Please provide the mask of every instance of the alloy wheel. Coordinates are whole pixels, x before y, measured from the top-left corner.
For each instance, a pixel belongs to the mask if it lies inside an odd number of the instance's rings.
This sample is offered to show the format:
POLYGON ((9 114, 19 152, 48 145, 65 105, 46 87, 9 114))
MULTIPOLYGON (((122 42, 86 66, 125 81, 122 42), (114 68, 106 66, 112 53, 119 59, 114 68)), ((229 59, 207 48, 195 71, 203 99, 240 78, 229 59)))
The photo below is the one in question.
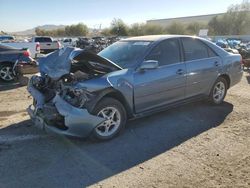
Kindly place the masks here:
POLYGON ((216 84, 213 91, 213 97, 214 101, 219 103, 222 99, 223 100, 225 93, 226 89, 225 84, 221 81, 220 81, 217 83, 216 84))
POLYGON ((98 134, 101 136, 107 137, 111 135, 117 131, 121 123, 121 115, 119 111, 119 110, 114 107, 105 107, 97 114, 98 116, 103 118, 106 119, 106 120, 95 128, 97 134, 98 134))
POLYGON ((0 71, 0 75, 1 79, 5 80, 6 81, 10 81, 14 79, 14 77, 13 72, 11 67, 7 66, 3 67, 0 71))

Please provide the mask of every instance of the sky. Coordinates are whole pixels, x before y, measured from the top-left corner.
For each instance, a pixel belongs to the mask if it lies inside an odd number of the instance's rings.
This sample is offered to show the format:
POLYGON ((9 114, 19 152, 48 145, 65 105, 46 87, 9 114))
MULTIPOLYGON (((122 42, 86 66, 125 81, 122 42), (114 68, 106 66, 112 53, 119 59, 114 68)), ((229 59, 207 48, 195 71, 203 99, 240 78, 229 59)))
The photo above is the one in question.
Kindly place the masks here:
POLYGON ((227 7, 233 4, 238 4, 242 2, 242 0, 44 0, 40 1, 36 0, 0 0, 0 31, 10 32, 21 31, 33 28, 40 25, 51 24, 57 25, 61 24, 65 25, 74 24, 81 22, 91 28, 108 27, 113 18, 121 18, 125 23, 130 24, 137 22, 146 22, 146 20, 155 19, 159 19, 179 17, 201 15, 227 12, 227 7))

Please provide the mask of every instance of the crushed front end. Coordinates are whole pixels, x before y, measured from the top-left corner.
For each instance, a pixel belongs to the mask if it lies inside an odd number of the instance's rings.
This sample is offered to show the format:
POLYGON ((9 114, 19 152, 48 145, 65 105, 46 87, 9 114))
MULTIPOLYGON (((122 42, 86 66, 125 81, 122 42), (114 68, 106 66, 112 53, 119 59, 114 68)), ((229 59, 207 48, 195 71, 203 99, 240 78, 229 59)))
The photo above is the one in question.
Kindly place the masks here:
POLYGON ((34 122, 34 124, 45 131, 57 133, 69 136, 81 137, 85 137, 89 135, 94 128, 105 120, 105 119, 98 117, 94 115, 90 114, 86 108, 84 108, 84 102, 88 100, 87 94, 83 95, 78 99, 68 92, 73 92, 66 88, 60 92, 61 91, 56 91, 50 88, 39 88, 37 84, 37 80, 42 80, 41 77, 33 76, 30 81, 28 85, 28 90, 33 97, 33 104, 29 106, 28 110, 27 110, 31 118, 34 122), (86 99, 83 99, 85 95, 86 99))
MULTIPOLYGON (((103 68, 101 64, 98 64, 97 69, 90 67, 97 64, 92 62, 96 59, 91 60, 92 65, 85 65, 89 62, 80 52, 76 53, 74 49, 66 49, 60 50, 47 57, 39 62, 40 75, 35 75, 29 80, 28 89, 33 98, 33 104, 29 106, 27 110, 35 125, 47 131, 69 136, 81 137, 85 137, 89 135, 95 127, 102 123, 105 119, 97 116, 90 113, 87 107, 95 99, 95 92, 90 92, 84 87, 80 88, 76 87, 79 82, 83 83, 84 81, 100 77, 106 73, 107 65, 103 68), (72 61, 77 56, 81 55, 81 59, 72 66, 72 61)), ((87 54, 88 58, 91 55, 87 54)))

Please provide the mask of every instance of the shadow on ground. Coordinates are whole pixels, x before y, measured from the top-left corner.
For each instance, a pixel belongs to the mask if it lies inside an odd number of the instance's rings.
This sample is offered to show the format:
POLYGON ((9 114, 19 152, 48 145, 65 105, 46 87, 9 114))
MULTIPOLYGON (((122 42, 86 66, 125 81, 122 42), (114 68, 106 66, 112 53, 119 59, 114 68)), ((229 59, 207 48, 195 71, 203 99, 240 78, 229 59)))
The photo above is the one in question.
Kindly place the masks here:
MULTIPOLYGON (((28 141, 13 143, 9 149, 3 150, 5 152, 0 152, 0 172, 1 176, 0 187, 83 187, 95 184, 100 181, 124 171, 169 150, 174 147, 212 128, 220 125, 233 110, 233 105, 226 102, 219 106, 212 106, 206 103, 198 102, 157 114, 141 119, 130 121, 125 132, 118 137, 108 142, 94 143, 93 142, 66 138, 50 135, 44 138, 28 141)), ((28 122, 23 122, 15 125, 17 131, 25 127, 22 133, 35 130, 33 126, 28 128, 25 124, 28 122)), ((0 130, 0 136, 10 134, 15 131, 11 126, 0 130)), ((40 131, 37 133, 45 134, 40 131)))
POLYGON ((18 88, 19 87, 23 87, 17 82, 13 82, 15 81, 11 82, 4 82, 0 80, 0 92, 3 91, 14 89, 18 88))

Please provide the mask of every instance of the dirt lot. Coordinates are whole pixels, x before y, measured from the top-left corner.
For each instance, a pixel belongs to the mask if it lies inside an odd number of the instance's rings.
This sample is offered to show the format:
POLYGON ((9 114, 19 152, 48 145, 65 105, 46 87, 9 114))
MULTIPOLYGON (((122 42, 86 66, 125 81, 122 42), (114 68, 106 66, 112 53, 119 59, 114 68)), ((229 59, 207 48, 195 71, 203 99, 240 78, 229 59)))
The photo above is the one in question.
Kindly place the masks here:
POLYGON ((204 102, 199 102, 187 105, 145 118, 129 122, 127 128, 123 134, 112 141, 101 143, 66 138, 47 134, 33 127, 25 110, 31 102, 25 87, 19 87, 14 84, 10 86, 4 85, 0 86, 0 187, 84 187, 88 186, 99 187, 228 187, 250 187, 250 78, 249 73, 245 73, 241 83, 230 89, 223 105, 219 106, 212 106, 204 102))

